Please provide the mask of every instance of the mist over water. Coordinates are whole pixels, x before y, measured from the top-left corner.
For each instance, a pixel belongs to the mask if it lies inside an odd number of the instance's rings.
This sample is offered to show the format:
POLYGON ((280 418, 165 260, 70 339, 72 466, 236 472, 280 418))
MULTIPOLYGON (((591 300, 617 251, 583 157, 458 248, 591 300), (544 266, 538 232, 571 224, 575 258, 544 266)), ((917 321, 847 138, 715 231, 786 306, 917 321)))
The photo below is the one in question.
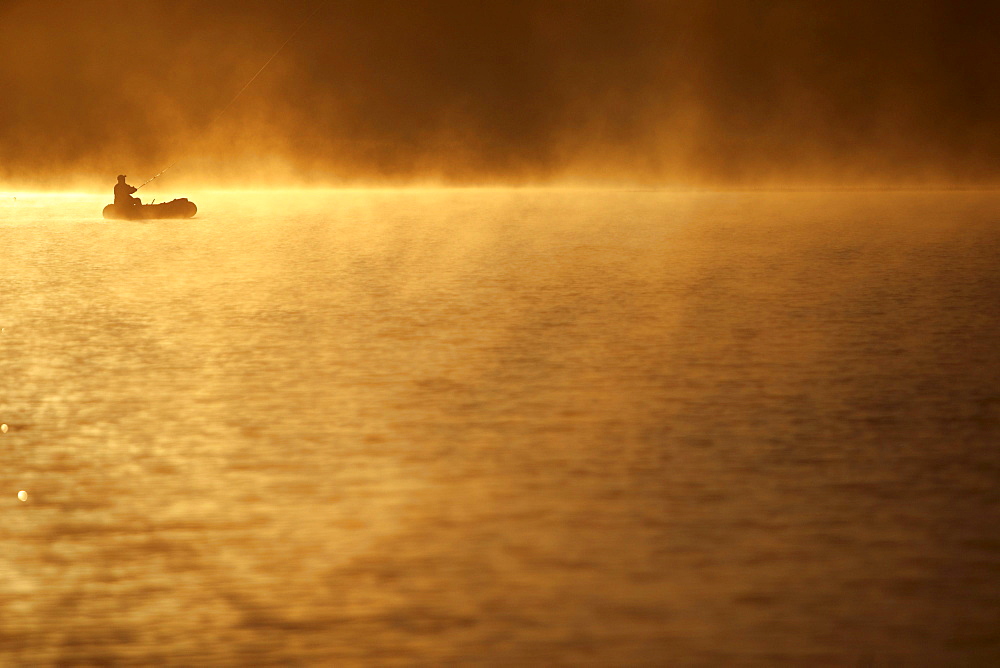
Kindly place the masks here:
POLYGON ((99 218, 106 197, 5 197, 0 204, 0 421, 9 427, 0 437, 0 663, 468 663, 741 665, 879 663, 988 665, 1000 659, 1000 561, 998 331, 1000 236, 997 193, 638 193, 573 191, 405 191, 191 195, 200 213, 190 221, 110 222, 99 218))
POLYGON ((97 183, 123 172, 139 182, 181 159, 176 173, 198 189, 254 185, 433 184, 644 184, 697 186, 766 185, 996 185, 1000 176, 1000 54, 997 46, 1000 12, 995 3, 934 0, 917 2, 844 0, 820 5, 784 0, 769 3, 529 0, 487 3, 446 0, 233 1, 152 3, 127 8, 108 0, 7 0, 0 9, 0 184, 92 191, 97 183), (254 83, 229 107, 251 78, 254 83))

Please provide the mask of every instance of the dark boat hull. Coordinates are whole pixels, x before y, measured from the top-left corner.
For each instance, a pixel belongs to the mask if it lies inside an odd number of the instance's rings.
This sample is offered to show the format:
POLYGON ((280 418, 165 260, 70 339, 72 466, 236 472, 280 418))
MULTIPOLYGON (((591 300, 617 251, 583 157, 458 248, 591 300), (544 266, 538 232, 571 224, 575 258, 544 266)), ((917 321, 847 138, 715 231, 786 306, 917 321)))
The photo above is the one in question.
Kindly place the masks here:
POLYGON ((104 219, 129 220, 158 219, 177 219, 193 217, 197 211, 196 205, 185 198, 181 198, 164 203, 147 205, 127 206, 119 206, 111 203, 102 210, 104 219))

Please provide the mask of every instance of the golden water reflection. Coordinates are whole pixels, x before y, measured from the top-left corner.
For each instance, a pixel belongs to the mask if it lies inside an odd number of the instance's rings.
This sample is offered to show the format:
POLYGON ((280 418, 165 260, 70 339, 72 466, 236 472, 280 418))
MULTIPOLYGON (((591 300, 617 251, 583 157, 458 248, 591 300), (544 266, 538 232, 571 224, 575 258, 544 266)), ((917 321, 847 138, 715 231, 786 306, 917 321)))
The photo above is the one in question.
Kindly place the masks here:
POLYGON ((996 313, 987 307, 1000 285, 995 195, 978 193, 702 194, 427 190, 283 195, 201 194, 193 221, 109 222, 99 218, 102 198, 23 199, 0 209, 2 317, 0 418, 12 427, 4 440, 3 489, 31 491, 30 503, 0 502, 0 663, 142 663, 769 663, 854 662, 869 657, 974 662, 996 656, 998 431, 996 313))

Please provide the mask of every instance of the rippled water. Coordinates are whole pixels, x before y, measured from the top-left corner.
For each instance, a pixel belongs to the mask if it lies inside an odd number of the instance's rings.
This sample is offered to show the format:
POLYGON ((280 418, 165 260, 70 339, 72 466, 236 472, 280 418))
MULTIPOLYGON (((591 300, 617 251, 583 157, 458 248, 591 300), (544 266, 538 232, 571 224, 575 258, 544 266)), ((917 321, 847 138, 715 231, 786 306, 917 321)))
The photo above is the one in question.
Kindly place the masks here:
POLYGON ((676 193, 459 190, 198 195, 199 217, 189 221, 110 222, 99 218, 106 197, 4 196, 0 204, 0 421, 9 427, 0 437, 0 663, 275 664, 792 665, 986 665, 1000 661, 1000 213, 999 193, 676 193))

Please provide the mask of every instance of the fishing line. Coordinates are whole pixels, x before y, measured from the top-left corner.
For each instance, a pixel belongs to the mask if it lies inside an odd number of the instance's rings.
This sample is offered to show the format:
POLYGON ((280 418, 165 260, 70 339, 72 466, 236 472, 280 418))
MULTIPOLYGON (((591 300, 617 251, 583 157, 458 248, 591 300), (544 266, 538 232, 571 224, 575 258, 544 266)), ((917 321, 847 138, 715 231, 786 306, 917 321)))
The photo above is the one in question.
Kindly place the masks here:
MULTIPOLYGON (((211 129, 232 105, 259 76, 279 54, 309 20, 315 15, 323 4, 323 1, 316 4, 313 10, 295 29, 281 45, 260 68, 229 101, 206 127, 205 132, 211 129)), ((167 171, 179 162, 183 158, 179 158, 155 175, 136 188, 137 190, 154 180, 167 171)))

